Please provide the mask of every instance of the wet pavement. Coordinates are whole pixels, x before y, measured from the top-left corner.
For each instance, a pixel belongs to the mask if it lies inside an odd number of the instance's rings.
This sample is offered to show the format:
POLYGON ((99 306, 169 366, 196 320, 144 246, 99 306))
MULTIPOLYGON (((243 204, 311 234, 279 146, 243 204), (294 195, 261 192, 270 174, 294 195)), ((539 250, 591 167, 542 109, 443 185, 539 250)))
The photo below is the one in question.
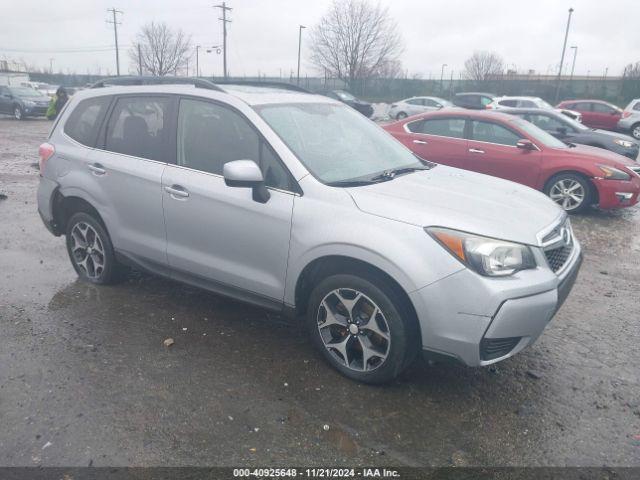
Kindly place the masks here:
POLYGON ((42 120, 14 121, 4 117, 0 121, 0 193, 8 197, 0 200, 0 465, 94 466, 151 465, 475 465, 640 466, 640 207, 611 213, 595 211, 572 218, 576 234, 584 244, 585 262, 572 294, 535 346, 491 368, 473 369, 458 365, 417 363, 391 385, 375 387, 352 383, 327 366, 295 323, 208 293, 159 278, 133 273, 124 284, 101 288, 79 282, 67 258, 63 239, 51 236, 41 223, 36 210, 37 147, 45 138, 51 123, 42 120), (162 345, 169 336, 176 341, 171 348, 162 345))

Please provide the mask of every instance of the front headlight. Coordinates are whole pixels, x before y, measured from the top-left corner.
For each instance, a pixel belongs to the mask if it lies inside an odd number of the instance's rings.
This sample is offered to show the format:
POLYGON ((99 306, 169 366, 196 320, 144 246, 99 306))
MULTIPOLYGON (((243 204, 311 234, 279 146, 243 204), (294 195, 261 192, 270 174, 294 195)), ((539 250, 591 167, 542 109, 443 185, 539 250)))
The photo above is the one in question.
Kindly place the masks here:
POLYGON ((614 143, 625 148, 632 148, 634 144, 633 142, 625 140, 620 139, 616 139, 615 138, 614 143))
POLYGON ((34 101, 26 100, 23 103, 27 106, 31 107, 35 106, 35 102, 34 101))
POLYGON ((448 250, 456 258, 479 274, 487 276, 507 276, 521 270, 536 268, 535 260, 531 249, 526 245, 499 240, 450 229, 438 227, 426 227, 425 231, 448 250))
POLYGON ((630 175, 623 171, 613 167, 604 165, 596 165, 603 173, 603 178, 607 179, 620 180, 630 180, 630 175))

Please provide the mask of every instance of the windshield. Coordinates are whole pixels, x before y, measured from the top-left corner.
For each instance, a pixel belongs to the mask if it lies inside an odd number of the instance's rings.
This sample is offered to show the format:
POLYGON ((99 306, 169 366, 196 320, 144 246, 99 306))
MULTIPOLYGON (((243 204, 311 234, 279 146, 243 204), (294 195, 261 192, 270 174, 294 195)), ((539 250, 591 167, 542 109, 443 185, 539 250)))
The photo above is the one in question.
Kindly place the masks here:
POLYGON ((519 118, 512 123, 527 133, 535 141, 547 147, 554 148, 566 148, 568 145, 553 136, 530 122, 529 122, 519 118))
POLYGON ((36 97, 43 96, 43 94, 35 89, 23 87, 17 87, 13 88, 10 88, 11 93, 15 96, 20 97, 36 97))
POLYGON ((545 109, 554 109, 554 107, 544 100, 538 97, 537 102, 540 108, 545 109))
POLYGON ((254 108, 295 154, 315 178, 326 184, 370 179, 386 171, 404 168, 425 168, 424 164, 406 148, 378 126, 350 107, 332 104, 304 103, 300 104, 283 104, 259 106, 254 108))

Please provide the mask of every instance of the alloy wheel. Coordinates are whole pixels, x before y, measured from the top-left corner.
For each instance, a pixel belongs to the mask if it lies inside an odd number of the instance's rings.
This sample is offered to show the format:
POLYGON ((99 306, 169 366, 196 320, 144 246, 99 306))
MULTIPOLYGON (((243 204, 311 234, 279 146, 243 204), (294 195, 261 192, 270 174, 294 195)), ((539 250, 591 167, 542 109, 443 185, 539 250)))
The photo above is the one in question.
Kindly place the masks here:
POLYGON ((633 128, 632 133, 633 137, 639 140, 640 140, 640 124, 633 128))
POLYGON ((549 190, 549 197, 566 211, 571 211, 580 207, 585 199, 586 193, 582 184, 576 180, 567 178, 556 181, 549 190))
POLYGON ((352 289, 336 289, 327 294, 320 303, 317 314, 317 323, 320 336, 325 347, 333 356, 336 360, 351 370, 362 372, 372 371, 383 365, 389 353, 390 343, 391 338, 388 323, 380 307, 371 299, 359 291, 352 289))
POLYGON ((93 227, 87 223, 83 222, 79 222, 72 228, 71 235, 71 246, 72 258, 75 263, 89 278, 96 279, 100 277, 104 271, 105 267, 105 253, 104 244, 99 235, 93 227))
POLYGON ((14 110, 14 116, 17 120, 21 120, 23 115, 22 111, 20 107, 16 106, 14 110))

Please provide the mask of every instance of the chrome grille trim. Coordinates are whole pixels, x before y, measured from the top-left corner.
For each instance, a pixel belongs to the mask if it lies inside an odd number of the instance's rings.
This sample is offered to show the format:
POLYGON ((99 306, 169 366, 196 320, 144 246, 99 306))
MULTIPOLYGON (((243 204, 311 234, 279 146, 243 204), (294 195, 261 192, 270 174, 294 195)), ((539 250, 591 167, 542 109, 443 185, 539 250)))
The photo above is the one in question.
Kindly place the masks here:
POLYGON ((574 253, 575 245, 570 221, 567 215, 564 215, 559 223, 555 224, 551 227, 544 230, 538 234, 539 243, 544 253, 548 266, 556 275, 560 275, 570 263, 574 253))

